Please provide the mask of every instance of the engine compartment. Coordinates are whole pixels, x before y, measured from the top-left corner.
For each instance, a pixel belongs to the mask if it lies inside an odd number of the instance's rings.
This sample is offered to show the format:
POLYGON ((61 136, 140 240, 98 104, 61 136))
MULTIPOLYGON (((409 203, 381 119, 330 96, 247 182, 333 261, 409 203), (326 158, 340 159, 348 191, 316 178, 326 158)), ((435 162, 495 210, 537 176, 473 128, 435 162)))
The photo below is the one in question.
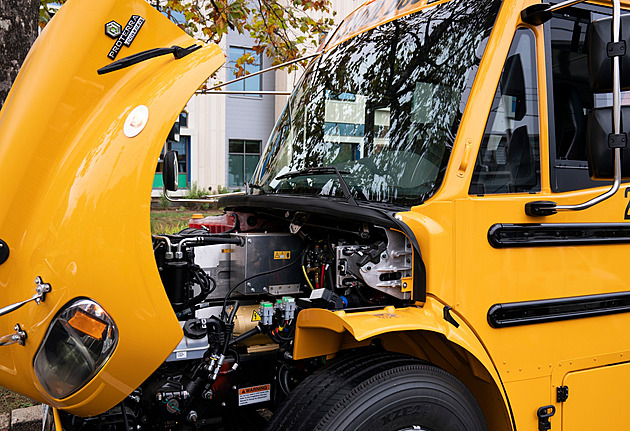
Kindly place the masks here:
POLYGON ((71 429, 122 429, 127 427, 158 429, 222 429, 263 428, 273 411, 298 383, 325 363, 325 357, 293 361, 292 350, 298 316, 301 311, 310 308, 356 311, 393 306, 404 306, 411 300, 413 260, 412 244, 401 231, 361 221, 304 211, 273 211, 247 208, 228 212, 172 235, 153 235, 153 245, 157 268, 166 292, 184 332, 182 340, 157 371, 119 405, 104 414, 91 418, 65 417, 64 422, 71 429), (225 219, 231 220, 232 229, 226 229, 225 219))

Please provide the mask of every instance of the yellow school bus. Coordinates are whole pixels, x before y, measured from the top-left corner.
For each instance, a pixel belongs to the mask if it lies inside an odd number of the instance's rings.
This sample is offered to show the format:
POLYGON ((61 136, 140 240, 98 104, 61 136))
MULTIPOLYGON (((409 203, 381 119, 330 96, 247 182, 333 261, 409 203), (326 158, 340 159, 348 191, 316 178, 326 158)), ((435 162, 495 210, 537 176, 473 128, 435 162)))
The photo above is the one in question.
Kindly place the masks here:
MULTIPOLYGON (((630 153, 628 149, 630 69, 628 2, 576 1, 548 4, 530 0, 371 0, 347 16, 312 59, 275 126, 245 194, 225 196, 218 201, 233 228, 217 233, 216 220, 173 234, 152 235, 149 227, 150 191, 158 155, 177 115, 201 83, 225 62, 220 48, 195 41, 143 0, 69 0, 35 42, 0 114, 0 384, 48 405, 44 428, 61 430, 190 429, 502 431, 507 430, 627 430, 630 424, 625 395, 630 379, 630 289, 622 259, 630 244, 630 197, 624 179, 630 177, 630 153)), ((177 156, 169 152, 164 158, 165 194, 176 187, 177 156)))

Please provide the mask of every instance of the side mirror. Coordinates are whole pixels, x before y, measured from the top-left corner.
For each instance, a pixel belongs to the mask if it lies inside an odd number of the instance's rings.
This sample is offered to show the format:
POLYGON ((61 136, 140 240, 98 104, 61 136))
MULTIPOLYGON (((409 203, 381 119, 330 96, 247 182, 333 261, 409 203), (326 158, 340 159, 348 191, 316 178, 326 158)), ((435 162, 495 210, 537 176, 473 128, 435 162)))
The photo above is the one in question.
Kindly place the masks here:
POLYGON ((613 86, 612 57, 621 53, 627 53, 620 57, 621 81, 621 89, 625 91, 630 89, 630 15, 621 15, 620 20, 621 32, 621 36, 619 44, 615 44, 611 43, 612 37, 612 17, 608 17, 596 20, 589 24, 587 45, 588 49, 588 53, 589 71, 591 90, 596 93, 609 93, 613 91, 613 86))
POLYGON ((511 100, 509 105, 510 111, 507 113, 510 118, 520 122, 526 114, 526 94, 524 74, 521 58, 519 54, 515 54, 508 58, 505 65, 500 84, 503 97, 509 96, 511 100))
MULTIPOLYGON (((630 178, 630 146, 625 142, 615 142, 611 134, 613 127, 613 108, 596 108, 589 112, 587 130, 588 143, 587 147, 589 171, 591 178, 595 180, 614 180, 614 150, 615 146, 621 147, 622 175, 624 179, 630 178)), ((622 136, 626 136, 625 141, 630 134, 630 107, 622 107, 621 112, 622 136)))
POLYGON ((169 151, 164 155, 163 166, 163 184, 164 190, 173 191, 178 191, 178 182, 179 170, 176 151, 169 151))
POLYGON ((180 140, 180 126, 179 122, 175 122, 172 127, 167 138, 167 141, 172 142, 179 142, 180 140))

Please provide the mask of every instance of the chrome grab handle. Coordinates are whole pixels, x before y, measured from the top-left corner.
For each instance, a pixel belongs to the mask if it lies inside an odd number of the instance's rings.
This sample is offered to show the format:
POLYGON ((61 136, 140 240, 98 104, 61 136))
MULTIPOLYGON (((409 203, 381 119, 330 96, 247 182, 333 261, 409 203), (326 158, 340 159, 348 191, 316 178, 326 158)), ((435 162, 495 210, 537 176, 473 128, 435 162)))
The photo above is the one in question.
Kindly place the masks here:
MULTIPOLYGON (((51 291, 51 287, 49 283, 44 283, 41 277, 37 276, 35 280, 36 288, 36 293, 29 299, 13 304, 4 307, 0 309, 0 316, 2 316, 12 312, 20 308, 29 302, 35 301, 38 306, 45 299, 45 295, 51 291)), ((0 343, 2 342, 2 338, 0 338, 0 343)))
POLYGON ((15 332, 14 334, 10 334, 0 337, 0 346, 4 346, 14 344, 16 343, 22 346, 24 346, 27 335, 25 331, 21 328, 19 324, 16 324, 14 328, 15 332))

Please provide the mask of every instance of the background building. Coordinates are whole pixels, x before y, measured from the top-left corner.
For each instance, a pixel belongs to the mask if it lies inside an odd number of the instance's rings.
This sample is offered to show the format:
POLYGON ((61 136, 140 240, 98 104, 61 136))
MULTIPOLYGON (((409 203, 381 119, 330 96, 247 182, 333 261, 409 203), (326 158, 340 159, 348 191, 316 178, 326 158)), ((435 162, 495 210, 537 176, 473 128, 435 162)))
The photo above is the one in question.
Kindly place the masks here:
MULTIPOLYGON (((288 96, 268 95, 245 95, 195 94, 190 100, 180 118, 180 141, 166 144, 165 149, 178 151, 180 166, 180 187, 184 188, 193 183, 214 193, 223 188, 234 190, 243 189, 243 182, 249 180, 264 148, 277 119, 284 108, 288 96)), ((255 64, 246 66, 247 71, 254 72, 271 66, 271 59, 256 54, 252 49, 254 42, 250 37, 230 31, 219 44, 226 56, 226 62, 216 76, 217 81, 226 82, 234 78, 233 64, 245 52, 249 52, 257 58, 255 64)), ((290 74, 283 70, 278 70, 240 81, 231 85, 227 90, 272 91, 291 91, 301 75, 302 69, 290 74)), ((364 0, 332 0, 332 11, 336 11, 335 20, 337 24, 347 15, 362 4, 364 0)), ((162 163, 158 163, 152 194, 155 198, 161 194, 162 180, 160 172, 162 163)))

